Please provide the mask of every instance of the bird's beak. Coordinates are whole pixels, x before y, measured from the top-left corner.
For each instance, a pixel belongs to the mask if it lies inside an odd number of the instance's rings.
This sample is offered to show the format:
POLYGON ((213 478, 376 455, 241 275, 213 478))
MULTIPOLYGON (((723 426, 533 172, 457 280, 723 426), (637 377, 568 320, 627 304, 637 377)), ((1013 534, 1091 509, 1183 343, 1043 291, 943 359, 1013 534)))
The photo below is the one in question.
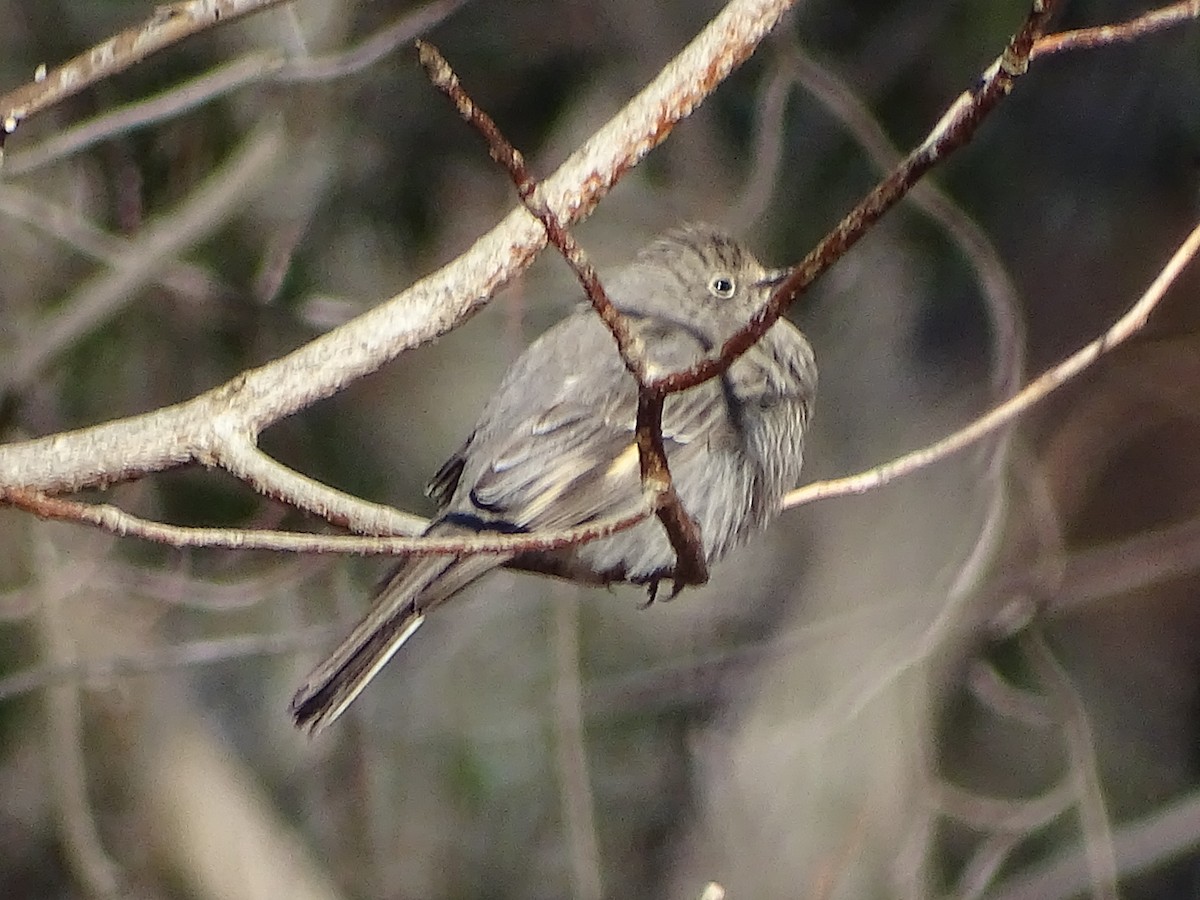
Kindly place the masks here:
POLYGON ((757 282, 757 286, 773 288, 782 283, 788 276, 792 274, 793 269, 789 267, 780 269, 768 270, 763 278, 757 282))

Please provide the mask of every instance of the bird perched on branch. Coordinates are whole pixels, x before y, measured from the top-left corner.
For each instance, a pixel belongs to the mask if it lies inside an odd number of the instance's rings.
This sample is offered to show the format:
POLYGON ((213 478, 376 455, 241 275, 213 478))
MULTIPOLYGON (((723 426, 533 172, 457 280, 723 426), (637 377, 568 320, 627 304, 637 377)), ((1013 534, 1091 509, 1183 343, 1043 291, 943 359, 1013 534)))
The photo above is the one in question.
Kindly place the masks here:
MULTIPOLYGON (((553 533, 611 516, 633 515, 645 504, 635 434, 639 386, 621 359, 612 335, 591 307, 583 307, 544 333, 513 363, 470 436, 437 473, 427 489, 440 508, 425 534, 445 538, 486 533, 553 533)), ((721 375, 666 398, 662 416, 663 446, 678 499, 697 527, 704 559, 710 564, 766 526, 779 513, 782 496, 797 480, 818 377, 810 343, 796 327, 781 318, 721 375)), ((297 725, 315 733, 333 722, 433 610, 483 574, 506 563, 591 583, 631 582, 652 587, 675 576, 676 556, 663 525, 652 517, 624 531, 589 542, 542 553, 412 557, 401 561, 383 580, 371 609, 340 646, 310 674, 291 702, 297 725)), ((708 225, 689 225, 663 234, 605 281, 606 292, 623 317, 652 378, 682 370, 715 353, 767 300, 788 270, 767 270, 738 242, 708 225)))

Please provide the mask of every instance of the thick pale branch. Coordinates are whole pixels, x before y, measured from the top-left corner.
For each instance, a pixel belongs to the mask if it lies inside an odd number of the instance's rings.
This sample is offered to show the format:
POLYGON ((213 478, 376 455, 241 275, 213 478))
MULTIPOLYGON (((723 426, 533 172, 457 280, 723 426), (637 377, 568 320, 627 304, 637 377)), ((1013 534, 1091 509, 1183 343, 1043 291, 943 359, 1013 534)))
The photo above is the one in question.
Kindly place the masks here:
POLYGON ((372 503, 318 482, 281 464, 259 449, 249 434, 233 433, 221 439, 218 462, 221 467, 267 496, 319 516, 327 521, 364 535, 393 535, 420 534, 428 524, 425 519, 398 511, 385 505, 372 503))
MULTIPOLYGON (((460 257, 381 306, 268 365, 243 373, 216 390, 158 413, 0 448, 0 485, 61 492, 135 476, 196 459, 212 464, 218 460, 220 446, 211 424, 214 417, 230 417, 251 434, 339 390, 349 382, 375 370, 404 351, 443 334, 477 311, 494 291, 527 266, 545 242, 544 229, 522 208, 518 208, 460 257)), ((542 184, 542 195, 549 208, 565 224, 583 219, 620 176, 667 136, 675 123, 691 112, 758 43, 791 5, 787 0, 734 0, 636 97, 542 184)))

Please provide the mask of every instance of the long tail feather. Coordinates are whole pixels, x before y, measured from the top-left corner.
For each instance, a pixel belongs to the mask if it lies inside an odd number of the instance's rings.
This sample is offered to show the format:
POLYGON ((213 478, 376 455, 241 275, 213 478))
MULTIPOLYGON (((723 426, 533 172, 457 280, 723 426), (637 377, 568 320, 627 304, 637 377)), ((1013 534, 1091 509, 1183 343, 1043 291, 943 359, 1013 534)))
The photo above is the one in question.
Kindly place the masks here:
POLYGON ((347 638, 306 679, 291 701, 290 710, 297 725, 314 735, 333 723, 355 699, 385 664, 418 629, 428 611, 486 572, 503 563, 506 559, 493 556, 475 556, 462 559, 430 557, 402 565, 384 585, 364 619, 358 623, 347 638))

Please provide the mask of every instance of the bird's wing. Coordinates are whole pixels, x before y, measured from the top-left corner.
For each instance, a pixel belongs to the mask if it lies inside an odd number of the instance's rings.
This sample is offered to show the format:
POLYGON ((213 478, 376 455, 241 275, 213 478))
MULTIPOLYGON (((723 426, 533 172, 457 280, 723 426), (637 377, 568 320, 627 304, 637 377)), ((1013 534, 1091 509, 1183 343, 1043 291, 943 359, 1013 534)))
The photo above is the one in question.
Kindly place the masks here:
MULTIPOLYGON (((619 386, 607 392, 599 404, 566 397, 554 406, 500 431, 489 431, 477 436, 470 447, 470 460, 447 513, 463 525, 462 515, 478 517, 481 527, 505 527, 533 531, 561 529, 611 515, 632 514, 642 502, 636 434, 636 388, 632 377, 622 373, 619 386)), ((663 443, 674 475, 689 470, 711 441, 727 434, 725 402, 718 384, 708 384, 667 399, 663 417, 663 443)))
MULTIPOLYGON (((503 392, 517 399, 506 403, 503 397, 485 414, 474 434, 432 481, 434 496, 445 499, 444 519, 464 527, 553 531, 604 516, 633 514, 642 501, 636 441, 637 388, 633 378, 621 365, 610 344, 601 344, 605 358, 601 365, 590 366, 576 358, 577 371, 566 371, 565 356, 504 385, 503 392), (521 402, 521 396, 533 397, 533 402, 521 402)), ((724 384, 718 379, 667 398, 662 417, 662 438, 673 476, 690 469, 714 440, 731 439, 724 384)), ((696 358, 698 349, 689 334, 654 334, 656 354, 661 361, 667 342, 677 341, 680 369, 696 358)), ((584 328, 595 328, 600 323, 587 322, 584 328)))

